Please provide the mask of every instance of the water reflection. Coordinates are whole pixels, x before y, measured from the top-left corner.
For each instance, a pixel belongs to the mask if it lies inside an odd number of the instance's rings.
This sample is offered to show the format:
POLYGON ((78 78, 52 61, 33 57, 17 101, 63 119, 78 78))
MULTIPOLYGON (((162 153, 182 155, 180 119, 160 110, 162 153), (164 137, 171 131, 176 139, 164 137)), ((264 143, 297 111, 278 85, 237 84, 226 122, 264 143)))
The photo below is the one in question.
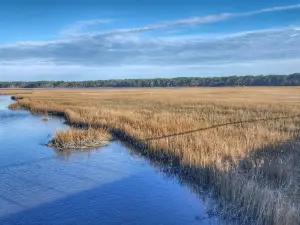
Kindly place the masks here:
POLYGON ((100 147, 102 148, 92 149, 83 149, 85 150, 78 149, 72 149, 58 150, 54 148, 53 149, 56 153, 57 157, 61 160, 65 160, 69 161, 73 159, 74 158, 89 158, 96 154, 97 154, 103 149, 105 149, 105 147, 100 147))

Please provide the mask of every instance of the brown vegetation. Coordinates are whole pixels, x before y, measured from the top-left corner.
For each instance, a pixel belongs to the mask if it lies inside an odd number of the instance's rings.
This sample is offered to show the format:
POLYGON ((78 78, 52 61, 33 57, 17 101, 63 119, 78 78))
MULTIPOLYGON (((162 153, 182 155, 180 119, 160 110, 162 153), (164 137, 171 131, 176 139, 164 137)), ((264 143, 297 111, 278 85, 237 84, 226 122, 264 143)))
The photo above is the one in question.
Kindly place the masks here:
POLYGON ((17 102, 13 103, 8 106, 9 109, 14 110, 21 110, 24 108, 17 102))
MULTIPOLYGON (((300 224, 300 190, 299 186, 300 178, 300 148, 298 140, 300 120, 300 88, 294 87, 287 88, 209 88, 195 89, 191 88, 181 89, 85 90, 58 90, 48 91, 38 90, 18 91, 23 98, 18 100, 19 104, 34 113, 45 113, 65 116, 69 123, 98 129, 107 128, 121 139, 131 143, 145 154, 171 162, 189 171, 189 178, 199 185, 206 185, 210 186, 216 198, 234 207, 236 215, 253 224, 300 224)), ((2 94, 15 94, 17 90, 3 90, 2 94)))
POLYGON ((95 129, 91 128, 87 129, 78 129, 72 128, 65 131, 58 131, 55 136, 53 140, 48 143, 48 147, 53 147, 59 150, 64 149, 85 149, 94 148, 107 145, 110 138, 110 134, 106 130, 102 129, 95 129))

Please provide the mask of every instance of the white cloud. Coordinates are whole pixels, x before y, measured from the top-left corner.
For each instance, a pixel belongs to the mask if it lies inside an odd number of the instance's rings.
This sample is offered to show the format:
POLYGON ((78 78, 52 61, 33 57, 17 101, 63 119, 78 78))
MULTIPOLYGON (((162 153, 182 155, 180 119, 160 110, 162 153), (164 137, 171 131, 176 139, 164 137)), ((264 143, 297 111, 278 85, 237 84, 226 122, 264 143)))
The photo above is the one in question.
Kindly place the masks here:
POLYGON ((104 25, 113 22, 113 20, 105 19, 97 19, 99 20, 94 20, 78 21, 70 27, 66 28, 60 32, 60 35, 69 37, 70 36, 74 36, 78 35, 83 32, 85 32, 86 29, 92 26, 98 25, 100 24, 104 25))
MULTIPOLYGON (((125 29, 117 29, 102 33, 92 32, 87 33, 93 35, 108 35, 106 36, 112 35, 134 33, 153 31, 160 30, 166 30, 176 28, 184 27, 188 27, 206 24, 209 24, 227 20, 240 17, 244 17, 271 12, 283 11, 300 9, 300 4, 295 4, 297 5, 292 5, 276 7, 266 8, 247 12, 235 13, 220 13, 222 14, 203 16, 199 17, 199 16, 178 20, 151 25, 146 26, 142 27, 125 29)), ((83 24, 89 24, 89 22, 93 25, 93 21, 84 21, 83 24)), ((80 28, 80 21, 78 26, 80 28)), ((79 32, 76 33, 79 34, 79 32)))
POLYGON ((300 32, 298 29, 288 28, 289 29, 257 31, 220 38, 212 38, 206 39, 199 37, 187 36, 180 39, 156 38, 141 38, 129 36, 111 36, 109 37, 100 35, 71 39, 67 41, 63 41, 39 43, 26 43, 4 46, 0 46, 0 61, 9 61, 37 59, 58 64, 74 64, 96 66, 131 65, 160 65, 213 64, 236 62, 245 62, 261 60, 290 59, 300 58, 300 32))
MULTIPOLYGON (((248 14, 252 15, 254 14, 258 14, 268 12, 284 11, 289 10, 300 9, 300 4, 294 4, 296 5, 291 5, 283 6, 275 7, 267 8, 263 9, 250 12, 248 14)), ((248 13, 244 13, 245 15, 248 13)))
MULTIPOLYGON (((143 36, 139 33, 154 30, 175 28, 216 22, 239 16, 248 16, 260 13, 285 10, 298 9, 300 5, 270 8, 244 13, 231 14, 227 13, 203 17, 197 17, 138 28, 114 30, 98 34, 82 35, 64 40, 60 40, 49 42, 26 42, 7 45, 0 45, 0 80, 9 79, 9 75, 16 79, 21 76, 31 79, 36 79, 38 74, 45 79, 62 79, 61 75, 69 75, 74 79, 104 79, 122 77, 131 77, 143 74, 145 77, 154 76, 196 76, 262 73, 286 73, 299 71, 300 47, 300 29, 296 27, 291 27, 279 29, 254 31, 207 38, 203 36, 151 37, 143 36), (87 76, 82 78, 80 74, 87 76)), ((82 32, 86 27, 107 22, 102 20, 82 21, 73 27, 82 32)))

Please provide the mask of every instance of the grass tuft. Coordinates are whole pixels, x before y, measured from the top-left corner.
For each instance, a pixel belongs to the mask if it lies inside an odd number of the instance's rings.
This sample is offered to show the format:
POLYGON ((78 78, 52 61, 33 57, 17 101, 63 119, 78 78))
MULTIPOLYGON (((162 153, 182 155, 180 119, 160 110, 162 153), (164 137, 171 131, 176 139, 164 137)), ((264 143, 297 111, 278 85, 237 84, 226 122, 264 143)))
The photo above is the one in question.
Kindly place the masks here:
POLYGON ((71 128, 65 131, 58 131, 55 136, 53 140, 48 143, 48 147, 53 147, 60 150, 67 149, 89 149, 103 146, 107 145, 111 137, 107 130, 101 129, 96 129, 90 128, 86 130, 82 129, 71 128))
POLYGON ((25 109, 17 102, 13 103, 8 106, 9 109, 14 110, 20 110, 25 109))

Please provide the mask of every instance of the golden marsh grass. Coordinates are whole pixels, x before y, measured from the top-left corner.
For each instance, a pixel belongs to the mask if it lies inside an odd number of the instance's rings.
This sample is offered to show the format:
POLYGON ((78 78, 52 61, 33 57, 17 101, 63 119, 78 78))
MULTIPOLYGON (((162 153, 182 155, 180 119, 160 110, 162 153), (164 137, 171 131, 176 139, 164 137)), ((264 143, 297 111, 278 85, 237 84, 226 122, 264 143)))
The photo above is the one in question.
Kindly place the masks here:
POLYGON ((46 113, 64 116, 70 124, 101 129, 108 129, 121 139, 135 146, 145 154, 155 157, 168 160, 173 164, 190 171, 189 175, 195 184, 210 186, 216 198, 220 201, 232 206, 236 216, 242 218, 242 222, 251 221, 250 224, 300 224, 300 163, 299 127, 300 123, 300 88, 296 87, 258 87, 254 88, 199 88, 165 89, 63 90, 2 90, 0 93, 19 96, 18 104, 34 113, 46 113))
POLYGON ((58 131, 55 136, 53 140, 48 143, 48 147, 53 147, 59 150, 68 149, 86 149, 95 148, 107 145, 109 140, 110 140, 110 134, 106 131, 108 130, 100 129, 92 129, 94 128, 82 129, 71 128, 65 131, 58 131))

